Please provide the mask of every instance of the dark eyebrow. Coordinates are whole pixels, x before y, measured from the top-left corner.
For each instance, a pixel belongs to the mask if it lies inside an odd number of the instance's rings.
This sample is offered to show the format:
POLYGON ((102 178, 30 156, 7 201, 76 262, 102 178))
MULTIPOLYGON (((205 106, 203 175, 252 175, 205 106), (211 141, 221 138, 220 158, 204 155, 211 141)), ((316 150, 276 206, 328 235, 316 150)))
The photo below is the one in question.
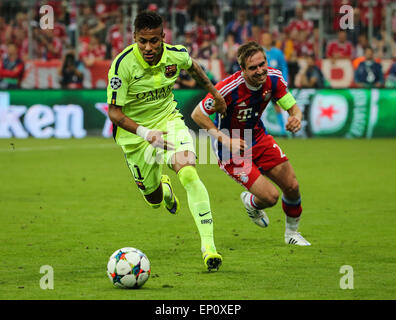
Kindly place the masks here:
POLYGON ((155 36, 154 37, 147 39, 143 37, 139 37, 139 39, 137 40, 142 41, 155 41, 159 40, 159 37, 155 36))
POLYGON ((263 66, 265 64, 266 60, 264 60, 264 61, 256 65, 251 66, 247 69, 252 70, 253 70, 257 68, 259 66, 263 66))

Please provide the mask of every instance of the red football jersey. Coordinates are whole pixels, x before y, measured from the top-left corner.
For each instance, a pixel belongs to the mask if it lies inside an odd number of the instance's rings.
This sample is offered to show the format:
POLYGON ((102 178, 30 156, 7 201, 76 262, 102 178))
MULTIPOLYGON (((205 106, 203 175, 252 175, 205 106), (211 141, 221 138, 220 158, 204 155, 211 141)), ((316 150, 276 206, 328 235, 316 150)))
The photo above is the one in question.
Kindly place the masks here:
MULTIPOLYGON (((219 82, 215 87, 224 98, 227 105, 226 116, 222 117, 219 113, 215 116, 214 122, 218 129, 227 129, 231 134, 233 129, 239 129, 240 137, 243 138, 243 129, 253 129, 253 138, 259 138, 261 135, 266 134, 264 125, 261 116, 271 99, 275 103, 288 93, 287 84, 283 78, 280 70, 268 67, 267 81, 259 88, 253 88, 247 84, 243 76, 242 71, 239 71, 219 82)), ((213 96, 209 93, 199 104, 203 113, 209 116, 215 112, 213 105, 213 96)))

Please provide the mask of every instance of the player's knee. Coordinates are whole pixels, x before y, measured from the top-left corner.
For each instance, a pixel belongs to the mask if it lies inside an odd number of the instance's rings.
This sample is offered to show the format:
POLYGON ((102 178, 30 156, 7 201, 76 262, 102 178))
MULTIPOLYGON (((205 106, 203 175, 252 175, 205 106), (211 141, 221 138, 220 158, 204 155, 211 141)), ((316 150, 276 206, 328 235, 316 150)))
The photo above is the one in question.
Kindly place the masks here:
POLYGON ((279 193, 277 189, 276 190, 275 188, 271 190, 266 192, 263 196, 261 200, 262 200, 262 202, 266 203, 266 207, 270 207, 275 206, 278 201, 279 197, 279 193))
POLYGON ((284 188, 283 193, 288 196, 294 198, 298 196, 299 196, 299 184, 297 180, 295 179, 294 179, 284 188))
POLYGON ((276 205, 277 201, 278 202, 279 197, 279 193, 275 188, 275 191, 273 191, 269 194, 267 199, 268 203, 271 207, 276 205))

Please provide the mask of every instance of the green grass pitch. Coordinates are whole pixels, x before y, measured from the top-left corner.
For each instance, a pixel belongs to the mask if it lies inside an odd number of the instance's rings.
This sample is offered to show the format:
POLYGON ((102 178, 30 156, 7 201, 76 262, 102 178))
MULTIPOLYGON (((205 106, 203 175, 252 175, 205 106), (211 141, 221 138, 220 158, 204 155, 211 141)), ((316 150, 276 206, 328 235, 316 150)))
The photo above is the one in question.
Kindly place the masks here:
POLYGON ((213 213, 216 245, 225 260, 218 273, 205 272, 201 256, 199 236, 187 206, 186 195, 174 173, 167 169, 183 206, 179 216, 171 216, 165 209, 153 210, 146 205, 129 173, 120 148, 111 139, 87 138, 80 140, 62 140, 6 139, 0 140, 0 299, 127 299, 132 300, 217 299, 252 300, 277 299, 394 299, 396 295, 396 227, 396 139, 360 140, 326 139, 276 139, 294 166, 301 187, 303 210, 300 231, 312 243, 311 247, 298 247, 283 244, 284 218, 280 202, 268 211, 270 226, 263 230, 252 223, 245 213, 239 198, 242 189, 215 165, 198 164, 198 171, 210 194, 213 213), (146 253, 151 262, 152 274, 145 286, 138 290, 124 290, 113 287, 105 274, 108 257, 117 249, 126 246, 136 247, 146 253), (40 289, 40 268, 45 264, 54 269, 54 289, 40 289), (344 264, 353 267, 353 289, 340 289, 340 280, 344 275, 339 271, 344 264))

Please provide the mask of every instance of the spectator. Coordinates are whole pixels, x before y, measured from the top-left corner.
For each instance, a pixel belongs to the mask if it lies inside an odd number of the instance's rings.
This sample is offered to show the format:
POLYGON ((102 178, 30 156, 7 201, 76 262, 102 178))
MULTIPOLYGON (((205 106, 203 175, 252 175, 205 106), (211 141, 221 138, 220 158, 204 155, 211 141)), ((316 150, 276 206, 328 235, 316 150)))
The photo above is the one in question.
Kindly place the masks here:
MULTIPOLYGON (((269 32, 262 33, 261 42, 263 47, 266 54, 267 62, 269 67, 275 68, 280 70, 285 81, 288 82, 288 72, 287 63, 283 54, 281 50, 273 46, 273 41, 272 36, 269 32)), ((277 115, 277 120, 281 130, 281 136, 285 136, 287 135, 285 127, 284 119, 283 118, 282 111, 278 105, 274 103, 274 108, 277 115)))
MULTIPOLYGON (((126 47, 124 44, 124 29, 123 18, 121 12, 117 12, 119 13, 114 14, 115 21, 113 25, 108 29, 106 39, 106 43, 109 45, 111 53, 111 58, 113 59, 126 47)), ((126 41, 127 45, 132 43, 133 38, 131 26, 129 24, 126 31, 126 41)))
POLYGON ((284 24, 287 24, 295 15, 295 10, 298 3, 297 0, 283 0, 281 3, 281 16, 284 17, 284 24))
POLYGON ((209 39, 210 35, 206 34, 205 33, 204 38, 204 39, 200 46, 198 46, 198 53, 197 55, 198 59, 208 59, 206 60, 212 59, 216 59, 218 56, 218 50, 216 45, 209 39))
MULTIPOLYGON (((89 26, 87 23, 83 23, 80 25, 80 29, 79 42, 80 46, 84 49, 85 47, 89 45, 90 40, 91 36, 89 30, 89 26)), ((111 39, 106 39, 109 40, 111 39)))
POLYGON ((16 45, 10 42, 7 47, 7 53, 5 58, 0 61, 0 89, 10 89, 19 88, 22 78, 24 70, 24 64, 22 60, 18 56, 18 49, 16 45))
POLYGON ((227 36, 224 43, 223 44, 223 51, 225 55, 226 59, 226 63, 225 65, 226 69, 226 73, 231 74, 232 74, 236 72, 241 69, 237 60, 237 52, 240 45, 239 44, 235 42, 235 34, 231 32, 227 36))
POLYGON ((204 41, 208 41, 212 43, 216 42, 216 29, 213 25, 209 23, 206 16, 202 13, 199 12, 195 15, 194 20, 194 24, 191 31, 195 36, 195 41, 199 48, 203 43, 204 41))
POLYGON ((395 57, 392 65, 387 75, 385 86, 385 87, 390 88, 396 88, 396 59, 395 57))
POLYGON ((337 40, 334 40, 328 43, 326 50, 326 54, 327 58, 338 59, 352 59, 353 57, 353 46, 351 42, 347 40, 347 35, 346 31, 342 30, 338 31, 338 36, 337 40))
POLYGON ((198 55, 198 50, 199 50, 198 46, 194 40, 193 33, 191 32, 186 32, 184 36, 184 45, 188 51, 190 56, 194 59, 196 59, 198 55))
POLYGON ((233 21, 230 22, 226 27, 225 32, 225 36, 226 36, 231 32, 235 33, 235 39, 236 43, 241 44, 242 44, 252 37, 252 25, 247 19, 247 11, 243 9, 239 9, 237 13, 237 19, 233 21))
POLYGON ((282 51, 284 55, 286 60, 289 61, 291 58, 294 53, 295 55, 295 43, 297 39, 298 32, 296 31, 291 32, 285 31, 286 32, 282 32, 276 37, 277 39, 275 43, 275 46, 282 51))
POLYGON ((99 19, 104 24, 109 20, 115 15, 120 12, 119 4, 117 4, 117 1, 100 0, 96 0, 94 8, 95 14, 99 19))
POLYGON ((365 28, 368 29, 369 23, 370 8, 370 3, 372 3, 372 13, 373 31, 375 36, 379 35, 377 32, 381 30, 381 26, 383 25, 385 18, 382 13, 383 13, 383 9, 386 5, 387 0, 377 0, 373 2, 372 0, 358 0, 357 3, 360 10, 360 20, 365 28))
POLYGON ((47 61, 55 59, 61 59, 62 57, 62 52, 63 46, 61 40, 54 35, 54 30, 50 29, 45 29, 41 30, 40 42, 41 48, 47 61))
POLYGON ((305 30, 301 30, 303 31, 298 32, 297 42, 295 45, 298 57, 304 57, 308 55, 313 55, 314 53, 314 42, 311 37, 313 33, 307 33, 309 32, 305 30))
POLYGON ((365 61, 361 62, 355 72, 355 83, 357 87, 383 87, 384 83, 384 78, 381 64, 380 64, 374 60, 374 55, 373 50, 370 46, 365 49, 365 61))
POLYGON ((105 25, 95 14, 92 9, 89 5, 86 4, 82 6, 80 21, 84 24, 87 24, 89 28, 89 35, 94 35, 98 37, 99 37, 100 42, 104 42, 105 40, 106 34, 105 25))
POLYGON ((279 69, 282 73, 283 77, 286 82, 288 82, 288 70, 287 63, 285 59, 285 57, 281 50, 280 50, 274 46, 273 45, 273 41, 272 36, 270 33, 266 32, 264 34, 263 32, 261 39, 261 43, 265 51, 267 59, 268 65, 269 66, 273 68, 279 69))
POLYGON ((368 41, 367 36, 365 33, 361 33, 360 35, 359 33, 357 44, 355 48, 355 55, 354 53, 355 58, 361 57, 364 56, 364 52, 365 50, 368 46, 368 41))
POLYGON ((105 45, 104 45, 99 42, 99 38, 96 36, 91 36, 89 45, 80 53, 80 59, 84 64, 85 67, 91 67, 96 61, 100 61, 105 59, 106 52, 106 48, 105 45))
POLYGON ((288 69, 288 86, 289 88, 293 88, 297 85, 295 85, 297 75, 300 69, 300 66, 298 62, 298 58, 296 53, 297 52, 293 51, 289 59, 288 61, 287 59, 288 69))
POLYGON ((308 33, 308 34, 312 34, 314 27, 314 25, 312 21, 305 19, 304 18, 304 10, 301 4, 299 2, 296 6, 295 11, 295 18, 291 19, 286 28, 286 32, 291 32, 295 30, 299 32, 304 31, 308 33))
POLYGON ((81 62, 75 59, 75 54, 73 51, 69 51, 64 57, 62 65, 59 71, 60 78, 60 83, 63 89, 79 89, 83 87, 83 66, 81 62))
POLYGON ((324 86, 324 77, 320 69, 316 64, 315 57, 314 55, 307 55, 305 58, 307 64, 307 68, 305 70, 302 74, 301 77, 300 87, 305 88, 323 88, 324 86))
POLYGON ((5 18, 2 16, 0 16, 0 44, 5 44, 10 40, 12 31, 12 27, 8 24, 6 22, 5 18))
POLYGON ((177 32, 176 37, 178 37, 184 34, 185 32, 185 27, 187 23, 188 19, 188 15, 187 11, 188 5, 189 0, 176 0, 175 7, 174 6, 175 14, 175 21, 177 29, 177 32))

